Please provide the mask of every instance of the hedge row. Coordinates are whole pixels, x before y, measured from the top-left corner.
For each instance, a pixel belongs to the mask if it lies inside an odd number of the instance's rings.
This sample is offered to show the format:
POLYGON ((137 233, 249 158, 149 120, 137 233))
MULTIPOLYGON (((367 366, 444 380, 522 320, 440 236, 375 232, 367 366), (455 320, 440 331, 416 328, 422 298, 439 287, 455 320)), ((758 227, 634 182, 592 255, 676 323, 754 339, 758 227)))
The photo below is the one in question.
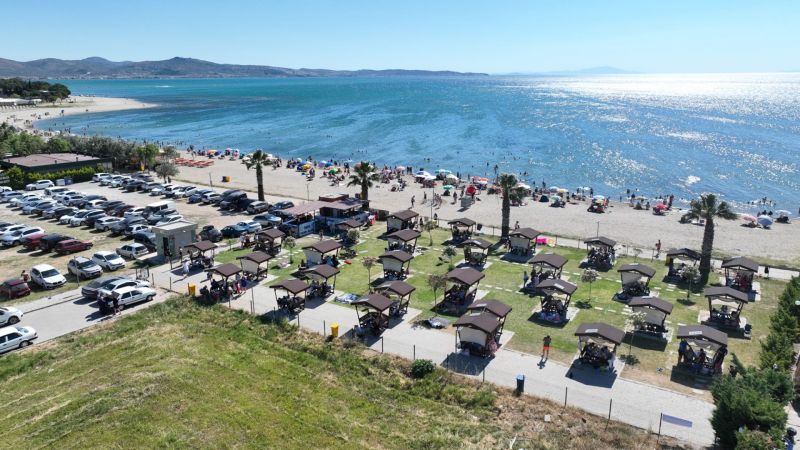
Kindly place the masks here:
POLYGON ((75 169, 70 169, 56 172, 38 173, 25 173, 18 167, 14 167, 4 172, 9 178, 8 185, 13 189, 24 189, 25 185, 40 180, 47 179, 55 181, 55 180, 67 177, 71 177, 74 183, 89 181, 98 170, 92 167, 87 167, 75 169))

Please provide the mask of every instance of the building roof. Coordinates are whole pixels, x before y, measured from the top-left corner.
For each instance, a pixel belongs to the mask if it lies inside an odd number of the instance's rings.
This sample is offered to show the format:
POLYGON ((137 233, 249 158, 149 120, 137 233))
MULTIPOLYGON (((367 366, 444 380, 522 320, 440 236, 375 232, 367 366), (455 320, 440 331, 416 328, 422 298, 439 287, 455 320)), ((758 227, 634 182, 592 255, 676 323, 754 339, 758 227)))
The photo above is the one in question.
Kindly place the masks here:
POLYGON ((577 286, 567 281, 559 279, 549 278, 536 285, 536 288, 543 291, 556 291, 561 293, 565 295, 571 295, 577 290, 577 286))
POLYGON ((584 243, 588 245, 599 246, 613 247, 616 245, 616 241, 606 237, 600 236, 589 238, 584 240, 584 243))
POLYGON ((549 252, 545 253, 541 252, 538 253, 531 259, 530 264, 542 264, 547 265, 555 269, 559 269, 563 267, 567 262, 567 258, 559 254, 549 252))
POLYGON ((326 279, 326 280, 336 275, 340 272, 339 269, 327 264, 320 264, 308 268, 303 271, 304 274, 315 274, 320 277, 326 279))
POLYGON ((622 343, 625 335, 624 331, 609 325, 602 323, 582 323, 577 328, 574 335, 580 337, 585 337, 599 339, 616 344, 622 343))
POLYGON ((231 263, 227 263, 215 267, 209 270, 218 274, 223 277, 227 278, 241 272, 242 271, 241 267, 231 263))
POLYGON ((50 154, 34 154, 26 156, 20 156, 2 159, 4 163, 16 165, 23 167, 30 167, 45 166, 68 163, 98 161, 101 159, 90 156, 71 153, 52 153, 50 154))
POLYGON ((160 232, 179 231, 185 229, 196 229, 197 225, 196 223, 185 220, 181 220, 164 225, 158 226, 153 226, 150 231, 156 234, 160 232))
POLYGON ((311 201, 298 205, 282 210, 283 213, 289 215, 294 216, 307 214, 318 210, 322 207, 330 205, 330 203, 322 201, 311 201))
POLYGON ((343 229, 348 228, 352 229, 359 228, 363 225, 360 221, 353 219, 347 219, 347 220, 337 223, 336 226, 343 229))
POLYGON ((328 208, 338 210, 346 211, 361 208, 365 202, 359 199, 355 198, 347 198, 333 202, 329 202, 321 201, 322 204, 317 207, 321 208, 328 208))
POLYGON ((282 289, 296 295, 297 294, 306 291, 310 286, 305 282, 301 280, 297 279, 287 279, 274 284, 269 287, 276 289, 282 289))
POLYGON ((743 303, 749 302, 749 298, 747 294, 740 291, 727 286, 717 286, 715 287, 709 287, 704 290, 704 295, 708 298, 725 298, 737 301, 743 303))
POLYGON ((421 234, 419 231, 411 229, 405 229, 396 231, 386 236, 389 239, 394 239, 399 240, 403 242, 407 242, 418 238, 421 234))
POLYGON ((470 246, 479 248, 483 250, 490 248, 493 244, 483 239, 477 238, 473 238, 462 242, 462 246, 470 246))
POLYGON ((758 263, 748 258, 744 257, 735 257, 730 259, 724 260, 721 265, 722 268, 734 269, 739 270, 747 270, 753 272, 758 272, 759 267, 758 263))
POLYGON ((475 221, 468 218, 459 218, 449 221, 448 220, 448 225, 458 225, 462 226, 469 227, 476 225, 475 221))
POLYGON ((256 233, 258 235, 262 235, 267 237, 273 240, 284 237, 286 233, 277 228, 270 228, 272 229, 262 230, 256 233))
POLYGON ((267 253, 260 251, 256 251, 249 254, 242 256, 236 258, 242 260, 248 260, 256 263, 257 264, 261 264, 270 260, 274 257, 267 253))
POLYGON ((494 333, 500 326, 500 322, 498 321, 496 316, 487 312, 473 313, 468 312, 460 317, 453 325, 457 327, 466 327, 476 329, 484 332, 488 334, 494 333))
POLYGON ((467 307, 467 311, 486 311, 500 318, 504 318, 512 311, 512 307, 496 300, 481 300, 474 302, 467 307))
POLYGON ((402 221, 406 221, 414 218, 419 216, 419 214, 412 210, 404 210, 393 213, 388 216, 390 218, 394 218, 398 219, 402 221))
POLYGON ((182 247, 182 250, 189 251, 196 251, 203 252, 217 248, 217 244, 210 241, 205 240, 201 240, 193 243, 188 244, 182 247))
POLYGON ((727 334, 716 329, 703 325, 686 325, 678 327, 677 339, 698 340, 706 341, 721 346, 727 345, 727 334))
POLYGON ((399 296, 403 297, 410 294, 416 290, 414 286, 400 280, 396 280, 382 284, 376 288, 379 290, 391 292, 399 296))
POLYGON ((472 268, 466 267, 457 268, 447 273, 446 277, 450 281, 455 281, 470 286, 475 284, 485 277, 485 274, 479 271, 472 268))
POLYGON ((699 260, 701 256, 700 253, 694 250, 686 248, 680 248, 676 249, 671 249, 667 251, 666 256, 673 258, 684 258, 694 260, 699 260))
POLYGON ((637 263, 633 263, 629 264, 622 265, 618 270, 619 273, 632 272, 638 273, 643 276, 648 278, 652 278, 656 274, 656 270, 650 267, 643 264, 637 263))
POLYGON ((382 312, 390 308, 393 302, 392 300, 381 294, 374 293, 358 299, 352 305, 358 305, 365 306, 378 311, 382 312))
POLYGON ((533 240, 542 233, 532 228, 527 227, 525 228, 521 228, 514 230, 509 233, 509 236, 520 237, 533 240))
POLYGON ((674 306, 670 302, 657 297, 649 296, 643 297, 634 297, 629 301, 628 306, 632 308, 637 307, 647 307, 651 308, 656 309, 666 314, 671 314, 674 306))
POLYGON ((399 261, 403 263, 413 260, 413 255, 403 251, 399 250, 394 250, 392 251, 388 251, 379 256, 379 259, 385 259, 383 258, 393 259, 399 261))
POLYGON ((336 240, 328 239, 329 240, 319 241, 307 246, 303 247, 303 249, 312 249, 320 253, 324 254, 329 252, 334 251, 342 247, 342 244, 336 240))

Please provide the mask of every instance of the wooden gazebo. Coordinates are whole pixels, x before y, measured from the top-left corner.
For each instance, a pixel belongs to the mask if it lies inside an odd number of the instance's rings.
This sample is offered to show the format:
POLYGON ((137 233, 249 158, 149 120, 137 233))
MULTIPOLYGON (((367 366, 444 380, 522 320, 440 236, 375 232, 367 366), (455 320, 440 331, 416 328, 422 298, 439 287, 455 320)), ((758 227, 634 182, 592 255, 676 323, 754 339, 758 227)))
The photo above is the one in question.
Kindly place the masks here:
POLYGON ((195 266, 203 268, 209 268, 213 266, 213 262, 215 250, 218 246, 214 243, 206 240, 201 240, 181 247, 180 251, 181 255, 189 256, 191 266, 195 266))
POLYGON ((738 330, 744 328, 746 320, 740 316, 744 306, 750 300, 747 294, 727 286, 720 287, 709 287, 704 290, 704 296, 708 299, 709 317, 706 323, 713 327, 723 329, 731 329, 738 330))
POLYGON ((534 317, 543 321, 559 325, 565 323, 568 319, 568 311, 571 300, 571 296, 576 292, 577 286, 564 280, 551 278, 539 283, 536 287, 537 291, 543 295, 541 302, 541 310, 534 312, 534 317))
POLYGON ((254 237, 255 243, 254 250, 258 250, 263 251, 272 255, 278 255, 281 251, 283 239, 285 237, 285 233, 279 229, 275 228, 270 228, 272 229, 263 230, 256 233, 254 237))
POLYGON ((452 242, 460 242, 471 238, 477 222, 467 218, 459 218, 448 222, 448 224, 451 228, 452 242))
POLYGON ((497 300, 487 299, 483 299, 474 302, 467 307, 467 311, 471 313, 486 313, 495 316, 500 325, 497 335, 498 340, 503 331, 505 320, 508 315, 512 311, 512 307, 497 300))
POLYGON ((400 250, 394 250, 385 252, 378 257, 383 267, 383 278, 389 280, 401 280, 406 278, 410 270, 410 264, 413 259, 413 255, 400 250))
POLYGON ((578 337, 579 343, 579 361, 596 367, 603 367, 613 370, 613 356, 618 346, 622 343, 625 336, 625 331, 603 323, 582 323, 577 328, 574 335, 578 337))
POLYGON ((269 261, 274 257, 271 255, 261 251, 255 251, 251 253, 243 256, 237 257, 240 263, 242 271, 249 277, 254 280, 257 280, 268 275, 269 261))
POLYGON ((469 311, 457 320, 454 324, 456 328, 456 350, 466 350, 472 355, 484 357, 489 357, 493 355, 499 347, 498 343, 502 329, 502 325, 495 315, 487 312, 469 311))
POLYGON ((602 270, 607 270, 614 266, 616 258, 615 251, 616 241, 606 237, 600 236, 589 238, 584 240, 584 243, 587 247, 587 264, 592 267, 602 270))
POLYGON ((759 268, 758 263, 746 257, 736 257, 730 259, 724 260, 720 266, 724 269, 725 275, 726 285, 745 293, 749 293, 752 289, 753 279, 759 268))
POLYGON ((493 244, 483 239, 477 238, 472 238, 462 242, 465 261, 468 265, 481 266, 485 264, 487 259, 489 250, 493 244))
POLYGON ((413 254, 416 248, 417 239, 422 235, 419 231, 412 229, 404 229, 393 232, 386 236, 388 243, 388 250, 401 250, 407 253, 413 254))
POLYGON ((216 275, 220 276, 224 283, 228 283, 230 278, 242 272, 241 267, 231 263, 225 263, 209 269, 212 275, 216 275))
POLYGON ((328 239, 330 240, 319 241, 307 246, 303 247, 303 250, 306 260, 307 267, 309 267, 321 264, 329 264, 333 263, 333 257, 337 256, 342 244, 336 240, 328 239))
POLYGON ((666 252, 666 264, 668 268, 668 272, 667 277, 675 279, 683 279, 685 278, 683 274, 686 267, 695 266, 699 261, 701 257, 700 253, 694 250, 687 248, 678 248, 674 249, 671 249, 666 252), (680 265, 676 266, 676 261, 680 262, 680 265))
POLYGON ((308 297, 324 298, 331 294, 335 290, 336 278, 340 270, 327 264, 319 264, 305 269, 301 272, 303 277, 311 280, 311 284, 309 288, 308 297), (333 278, 333 282, 329 283, 330 278, 333 278))
POLYGON ((512 230, 509 234, 510 253, 520 255, 529 255, 536 251, 537 239, 541 232, 531 228, 518 228, 520 229, 512 230))
POLYGON ((676 336, 680 340, 686 340, 689 345, 686 352, 683 357, 682 365, 688 369, 701 375, 712 376, 721 374, 724 359, 728 352, 728 337, 726 333, 704 325, 685 325, 679 327, 676 336), (695 350, 695 348, 699 348, 706 354, 706 358, 700 358, 700 350, 695 350))
POLYGON ((408 210, 399 211, 391 214, 387 217, 387 233, 393 233, 393 232, 405 229, 413 228, 415 220, 419 215, 416 211, 408 210))
POLYGON ((380 285, 376 289, 377 292, 393 300, 393 306, 391 311, 391 315, 396 316, 402 316, 407 312, 410 301, 411 295, 416 289, 415 287, 403 281, 397 280, 394 281, 386 282, 380 285))
POLYGON ((667 328, 665 324, 667 316, 670 315, 673 309, 673 304, 666 300, 656 297, 648 296, 634 297, 627 303, 634 313, 644 313, 644 322, 635 324, 634 332, 641 332, 654 335, 661 337, 667 332, 667 328))
POLYGON ((476 299, 479 282, 485 277, 485 274, 472 268, 466 267, 454 269, 446 274, 447 286, 445 291, 443 300, 437 305, 437 309, 448 310, 461 310, 463 306, 467 305, 476 299))
POLYGON ((553 278, 560 279, 561 277, 562 271, 568 260, 562 255, 550 252, 540 252, 533 257, 529 262, 532 266, 532 271, 539 275, 539 280, 541 281, 553 278))
POLYGON ((291 314, 295 314, 301 311, 305 308, 305 293, 310 287, 306 282, 296 279, 290 279, 281 281, 270 286, 275 292, 278 306, 291 314), (285 295, 279 296, 278 291, 285 291, 285 295))
POLYGON ((379 335, 389 326, 390 310, 394 301, 381 294, 373 293, 359 299, 352 303, 356 308, 359 325, 362 329, 370 331, 373 335, 379 335))
POLYGON ((622 265, 618 270, 620 274, 622 287, 621 292, 617 294, 617 299, 624 301, 636 296, 646 296, 650 294, 649 286, 649 282, 656 275, 656 270, 643 264, 636 263, 622 265))

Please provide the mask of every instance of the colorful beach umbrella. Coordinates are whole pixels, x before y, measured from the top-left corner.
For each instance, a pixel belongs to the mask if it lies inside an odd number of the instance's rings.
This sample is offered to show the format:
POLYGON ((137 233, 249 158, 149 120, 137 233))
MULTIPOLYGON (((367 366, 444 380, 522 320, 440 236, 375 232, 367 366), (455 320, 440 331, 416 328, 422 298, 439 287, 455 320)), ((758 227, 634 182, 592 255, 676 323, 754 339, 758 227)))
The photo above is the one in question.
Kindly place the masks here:
POLYGON ((758 219, 754 216, 749 214, 741 214, 740 217, 743 221, 748 222, 756 222, 757 220, 758 219))
POLYGON ((668 209, 668 206, 665 204, 661 203, 654 206, 654 209, 659 211, 668 209))
POLYGON ((454 188, 454 186, 450 185, 444 185, 443 188, 445 190, 450 190, 454 188))
POLYGON ((770 227, 774 222, 772 218, 773 217, 771 217, 767 215, 762 215, 757 218, 757 220, 759 225, 766 228, 770 227))

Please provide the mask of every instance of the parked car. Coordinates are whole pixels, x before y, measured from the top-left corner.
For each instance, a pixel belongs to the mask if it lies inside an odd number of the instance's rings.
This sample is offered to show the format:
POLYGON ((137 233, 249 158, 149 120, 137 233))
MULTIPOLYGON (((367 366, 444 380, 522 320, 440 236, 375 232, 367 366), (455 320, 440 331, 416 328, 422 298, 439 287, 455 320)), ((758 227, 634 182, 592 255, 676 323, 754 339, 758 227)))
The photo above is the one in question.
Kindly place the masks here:
POLYGON ((187 198, 189 197, 199 190, 201 190, 202 189, 196 186, 186 186, 182 193, 181 192, 181 197, 187 198))
POLYGON ((80 256, 70 260, 67 265, 68 272, 73 274, 79 279, 93 279, 101 276, 103 272, 102 268, 96 263, 90 259, 82 256, 80 256))
POLYGON ((25 194, 24 193, 20 191, 10 191, 6 192, 3 192, 0 196, 0 203, 6 203, 10 202, 12 198, 20 197, 25 194))
POLYGON ((20 243, 28 250, 35 250, 39 248, 39 244, 42 238, 46 236, 46 232, 38 232, 40 233, 35 233, 24 237, 20 239, 20 243))
POLYGON ((201 202, 204 204, 216 204, 222 199, 221 194, 212 191, 203 195, 201 202))
POLYGON ((164 218, 154 225, 159 227, 183 220, 183 216, 179 215, 172 215, 170 216, 164 217, 164 218))
POLYGON ((145 280, 137 280, 125 277, 108 283, 105 286, 98 290, 98 298, 103 298, 111 295, 114 291, 130 287, 139 288, 150 288, 150 283, 145 280))
POLYGON ((156 295, 156 291, 148 287, 120 287, 110 292, 110 294, 102 298, 97 302, 101 312, 105 313, 109 313, 113 312, 114 299, 116 299, 118 307, 122 308, 139 303, 152 301, 156 295))
POLYGON ((254 233, 261 230, 261 224, 256 221, 252 220, 250 221, 243 221, 239 222, 234 226, 243 233, 254 233))
POLYGON ((32 268, 30 274, 32 281, 44 289, 53 289, 61 286, 66 283, 66 279, 59 271, 49 264, 40 264, 32 268))
POLYGON ((86 195, 83 199, 74 201, 70 206, 75 206, 79 208, 86 208, 90 201, 96 200, 107 201, 106 197, 99 195, 86 195))
POLYGON ((109 177, 112 175, 108 173, 99 172, 101 173, 95 173, 92 178, 93 183, 94 182, 98 182, 103 178, 109 177))
POLYGON ((132 236, 138 232, 150 232, 151 228, 143 219, 141 222, 131 224, 126 226, 123 232, 126 236, 132 236))
POLYGON ((146 246, 152 251, 154 251, 156 247, 155 240, 155 234, 151 232, 140 232, 135 233, 132 235, 134 242, 140 243, 146 246))
POLYGON ((40 180, 33 183, 27 184, 25 188, 29 191, 45 189, 54 186, 53 182, 49 180, 40 180))
POLYGON ((69 222, 70 226, 81 226, 86 224, 86 219, 90 216, 96 217, 106 214, 101 210, 96 209, 92 210, 86 210, 85 213, 80 212, 75 215, 69 222))
POLYGON ((169 198, 174 197, 180 197, 180 196, 187 188, 184 186, 174 185, 167 188, 164 191, 164 195, 169 198))
POLYGON ((140 190, 147 184, 145 181, 141 180, 134 180, 129 183, 125 185, 125 191, 130 192, 134 192, 140 190))
POLYGON ((282 219, 280 217, 270 214, 266 214, 262 215, 257 215, 253 217, 253 220, 261 224, 262 225, 262 229, 266 229, 273 228, 278 226, 282 223, 282 219))
POLYGON ((44 200, 38 202, 26 205, 22 209, 22 214, 34 214, 36 210, 43 210, 40 208, 48 207, 44 209, 48 209, 53 206, 54 206, 58 203, 53 200, 44 200))
POLYGON ((232 194, 220 201, 219 206, 220 209, 225 210, 234 209, 239 201, 243 199, 247 198, 247 194, 241 191, 238 193, 232 194))
POLYGON ((113 251, 99 251, 93 254, 92 258, 92 262, 93 261, 104 269, 111 271, 115 271, 121 268, 124 268, 126 264, 124 260, 120 256, 113 251))
POLYGON ((122 176, 118 178, 112 178, 110 183, 109 184, 110 187, 115 188, 122 186, 122 184, 128 180, 132 179, 131 178, 127 176, 122 176))
MULTIPOLYGON (((21 310, 11 307, 0 307, 0 326, 14 325, 20 322, 24 314, 21 310)), ((18 280, 22 282, 19 278, 18 280)))
POLYGON ((70 192, 71 190, 70 188, 63 186, 54 186, 52 187, 48 187, 44 189, 45 193, 45 195, 53 197, 66 192, 70 192))
POLYGON ((213 192, 212 190, 203 188, 196 188, 191 190, 188 196, 188 203, 197 203, 202 201, 204 196, 209 193, 213 192))
POLYGON ((274 204, 269 208, 269 212, 275 213, 273 212, 278 211, 294 207, 294 203, 291 201, 281 201, 274 204))
POLYGON ((4 281, 0 286, 0 295, 4 296, 8 299, 15 299, 29 295, 31 292, 30 288, 27 283, 21 278, 14 278, 4 281))
POLYGON ((133 216, 143 216, 146 209, 145 207, 135 207, 128 210, 123 213, 123 217, 127 219, 128 217, 133 216))
POLYGON ((223 237, 221 232, 212 225, 205 225, 199 233, 199 237, 203 240, 207 240, 213 242, 217 242, 221 241, 223 237))
POLYGON ((239 229, 232 225, 228 225, 228 226, 223 227, 220 231, 224 239, 225 238, 235 238, 241 236, 242 233, 243 235, 243 231, 239 229))
POLYGON ((167 190, 171 188, 174 185, 170 184, 162 184, 164 185, 156 186, 150 189, 150 195, 153 196, 161 196, 165 194, 167 190))
POLYGON ((95 199, 88 201, 83 204, 83 207, 87 209, 101 209, 102 211, 102 206, 108 201, 101 199, 95 199))
POLYGON ((168 217, 173 216, 178 214, 175 209, 166 209, 150 214, 147 218, 149 224, 154 225, 164 219, 168 217))
POLYGON ((134 205, 124 204, 116 207, 110 210, 108 213, 110 216, 119 217, 121 218, 124 217, 124 213, 134 208, 134 205))
POLYGON ((111 276, 107 276, 96 279, 84 285, 81 289, 81 293, 83 297, 89 299, 93 299, 97 298, 98 292, 101 289, 112 282, 117 280, 124 279, 123 277, 112 275, 111 276))
POLYGON ((121 246, 116 250, 117 254, 123 257, 130 259, 135 259, 139 257, 150 253, 150 251, 145 245, 138 243, 132 243, 121 246))
POLYGON ((44 198, 37 194, 26 194, 18 196, 12 197, 9 203, 9 208, 15 208, 20 207, 30 202, 38 200, 39 201, 44 200, 44 198))
POLYGON ((84 219, 84 223, 87 227, 92 228, 94 228, 96 221, 109 216, 102 212, 98 213, 100 214, 88 214, 84 219))
POLYGON ((36 233, 42 233, 45 231, 39 227, 24 227, 26 228, 18 229, 15 231, 7 232, 0 236, 0 244, 7 247, 18 245, 21 241, 22 238, 32 235, 36 233))
POLYGON ((269 206, 268 202, 260 201, 255 201, 247 207, 248 214, 256 214, 264 212, 268 210, 269 206))
POLYGON ((68 195, 63 197, 61 201, 66 205, 70 205, 70 206, 74 205, 78 203, 86 198, 86 196, 79 194, 70 194, 68 195))
POLYGON ((102 210, 104 211, 108 211, 112 210, 117 207, 126 204, 122 201, 116 200, 108 200, 110 201, 105 201, 98 205, 97 208, 102 210))
POLYGON ((94 223, 94 229, 101 231, 108 231, 113 224, 124 221, 123 218, 106 216, 96 219, 94 223))
POLYGON ((113 176, 106 177, 101 179, 99 183, 100 185, 105 186, 110 186, 112 182, 113 182, 122 178, 123 178, 123 175, 111 175, 113 176))
POLYGON ((44 252, 48 252, 54 248, 59 242, 66 240, 74 239, 73 237, 65 235, 55 233, 53 234, 48 234, 40 239, 39 245, 39 249, 44 252))
POLYGON ((0 329, 0 353, 4 353, 16 349, 21 349, 27 347, 39 336, 34 328, 27 326, 23 326, 21 327, 8 327, 0 329))
POLYGON ((93 245, 93 242, 86 240, 69 239, 58 242, 54 248, 55 252, 62 255, 73 253, 90 249, 93 245))
POLYGON ((60 218, 64 216, 73 214, 79 210, 75 207, 63 206, 52 208, 44 213, 43 217, 47 219, 55 219, 60 220, 60 218))
POLYGON ((3 227, 0 227, 0 236, 3 234, 14 231, 23 229, 28 227, 27 225, 23 224, 10 224, 3 227))
POLYGON ((63 203, 65 198, 75 195, 83 195, 82 193, 75 191, 71 189, 66 189, 66 190, 53 194, 51 197, 55 200, 63 203))
POLYGON ((163 185, 161 183, 155 182, 148 182, 143 186, 142 191, 146 192, 150 192, 155 188, 160 187, 163 185))

